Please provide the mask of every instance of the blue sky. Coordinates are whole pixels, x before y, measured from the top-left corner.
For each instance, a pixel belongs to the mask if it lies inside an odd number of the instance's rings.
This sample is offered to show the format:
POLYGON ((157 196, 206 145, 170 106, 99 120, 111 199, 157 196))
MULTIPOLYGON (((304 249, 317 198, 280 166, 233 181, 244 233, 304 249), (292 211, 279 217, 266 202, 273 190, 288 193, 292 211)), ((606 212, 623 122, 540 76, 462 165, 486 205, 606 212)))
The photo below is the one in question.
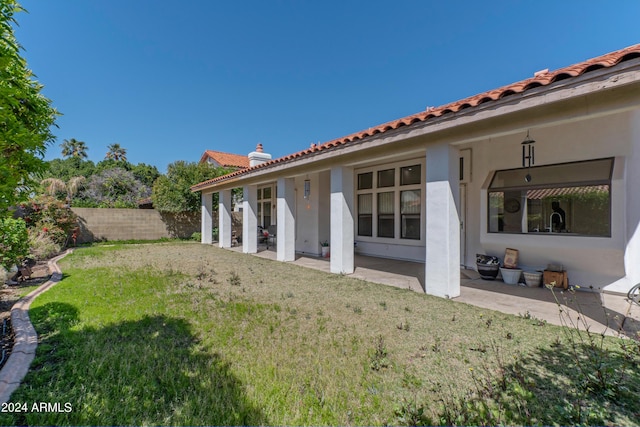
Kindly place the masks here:
POLYGON ((198 161, 205 149, 247 154, 261 141, 266 151, 278 157, 382 123, 524 79, 543 69, 556 69, 640 42, 640 1, 539 0, 469 1, 341 1, 87 0, 21 0, 28 13, 18 13, 17 38, 26 50, 22 53, 56 108, 62 113, 54 132, 59 140, 48 149, 46 159, 61 157, 59 143, 72 137, 86 142, 90 160, 102 160, 109 144, 118 143, 127 149, 130 162, 154 164, 163 173, 167 165, 177 160, 198 161))

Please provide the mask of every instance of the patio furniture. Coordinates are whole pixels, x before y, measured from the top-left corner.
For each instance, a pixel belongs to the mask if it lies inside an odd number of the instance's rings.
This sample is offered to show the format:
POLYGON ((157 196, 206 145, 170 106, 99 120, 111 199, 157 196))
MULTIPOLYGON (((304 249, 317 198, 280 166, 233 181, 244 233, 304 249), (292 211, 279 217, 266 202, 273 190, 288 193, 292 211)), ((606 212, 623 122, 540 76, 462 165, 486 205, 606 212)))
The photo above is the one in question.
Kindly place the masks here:
POLYGON ((269 249, 269 244, 270 242, 275 246, 277 242, 277 226, 275 225, 269 225, 267 229, 267 233, 268 233, 266 241, 267 241, 267 249, 269 249))

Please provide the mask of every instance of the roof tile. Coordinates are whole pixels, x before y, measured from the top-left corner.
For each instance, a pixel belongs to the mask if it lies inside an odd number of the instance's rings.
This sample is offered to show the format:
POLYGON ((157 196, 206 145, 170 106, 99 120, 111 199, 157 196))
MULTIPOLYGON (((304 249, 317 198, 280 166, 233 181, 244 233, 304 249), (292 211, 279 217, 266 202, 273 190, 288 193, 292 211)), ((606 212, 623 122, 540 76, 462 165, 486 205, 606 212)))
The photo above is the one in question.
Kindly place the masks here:
POLYGON ((486 102, 495 101, 505 97, 526 92, 535 88, 549 85, 568 78, 575 77, 602 68, 608 68, 616 65, 624 61, 640 57, 640 43, 632 46, 553 71, 536 73, 533 77, 438 107, 427 107, 425 111, 385 123, 378 126, 343 137, 288 155, 273 160, 200 183, 192 187, 192 191, 198 191, 210 185, 272 165, 289 161, 308 154, 333 148, 371 136, 420 122, 424 122, 448 113, 454 113, 467 108, 476 107, 486 102))

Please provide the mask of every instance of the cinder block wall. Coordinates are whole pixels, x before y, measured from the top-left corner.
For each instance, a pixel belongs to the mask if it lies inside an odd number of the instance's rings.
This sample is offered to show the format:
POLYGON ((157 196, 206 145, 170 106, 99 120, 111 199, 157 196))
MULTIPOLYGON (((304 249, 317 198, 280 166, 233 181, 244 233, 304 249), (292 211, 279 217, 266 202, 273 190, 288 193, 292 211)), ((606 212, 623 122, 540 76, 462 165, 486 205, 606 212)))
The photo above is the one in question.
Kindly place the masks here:
MULTIPOLYGON (((152 209, 78 208, 72 208, 73 212, 79 217, 80 232, 77 242, 82 243, 104 240, 153 240, 163 238, 189 238, 195 232, 201 232, 201 212, 190 213, 188 212, 175 214, 161 213, 152 209)), ((239 237, 242 232, 242 213, 233 212, 233 229, 239 237)), ((214 213, 214 227, 217 226, 217 213, 214 213)))

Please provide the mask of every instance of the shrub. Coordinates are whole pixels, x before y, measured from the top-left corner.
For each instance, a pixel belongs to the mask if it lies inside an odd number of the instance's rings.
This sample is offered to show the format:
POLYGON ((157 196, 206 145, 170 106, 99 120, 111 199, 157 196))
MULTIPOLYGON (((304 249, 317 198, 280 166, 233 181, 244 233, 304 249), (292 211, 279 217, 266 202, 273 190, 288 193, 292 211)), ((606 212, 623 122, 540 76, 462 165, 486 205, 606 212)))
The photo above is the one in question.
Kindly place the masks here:
POLYGON ((30 229, 33 229, 35 233, 45 233, 53 242, 61 247, 65 246, 72 231, 77 225, 77 217, 65 203, 50 196, 43 195, 33 199, 30 203, 21 205, 24 218, 30 229))
POLYGON ((29 252, 27 228, 24 220, 20 219, 7 218, 5 219, 0 219, 0 263, 7 271, 27 257, 29 252))
POLYGON ((61 246, 56 242, 52 236, 40 230, 31 229, 29 232, 29 236, 28 240, 30 255, 34 260, 45 260, 53 257, 61 251, 61 246))

